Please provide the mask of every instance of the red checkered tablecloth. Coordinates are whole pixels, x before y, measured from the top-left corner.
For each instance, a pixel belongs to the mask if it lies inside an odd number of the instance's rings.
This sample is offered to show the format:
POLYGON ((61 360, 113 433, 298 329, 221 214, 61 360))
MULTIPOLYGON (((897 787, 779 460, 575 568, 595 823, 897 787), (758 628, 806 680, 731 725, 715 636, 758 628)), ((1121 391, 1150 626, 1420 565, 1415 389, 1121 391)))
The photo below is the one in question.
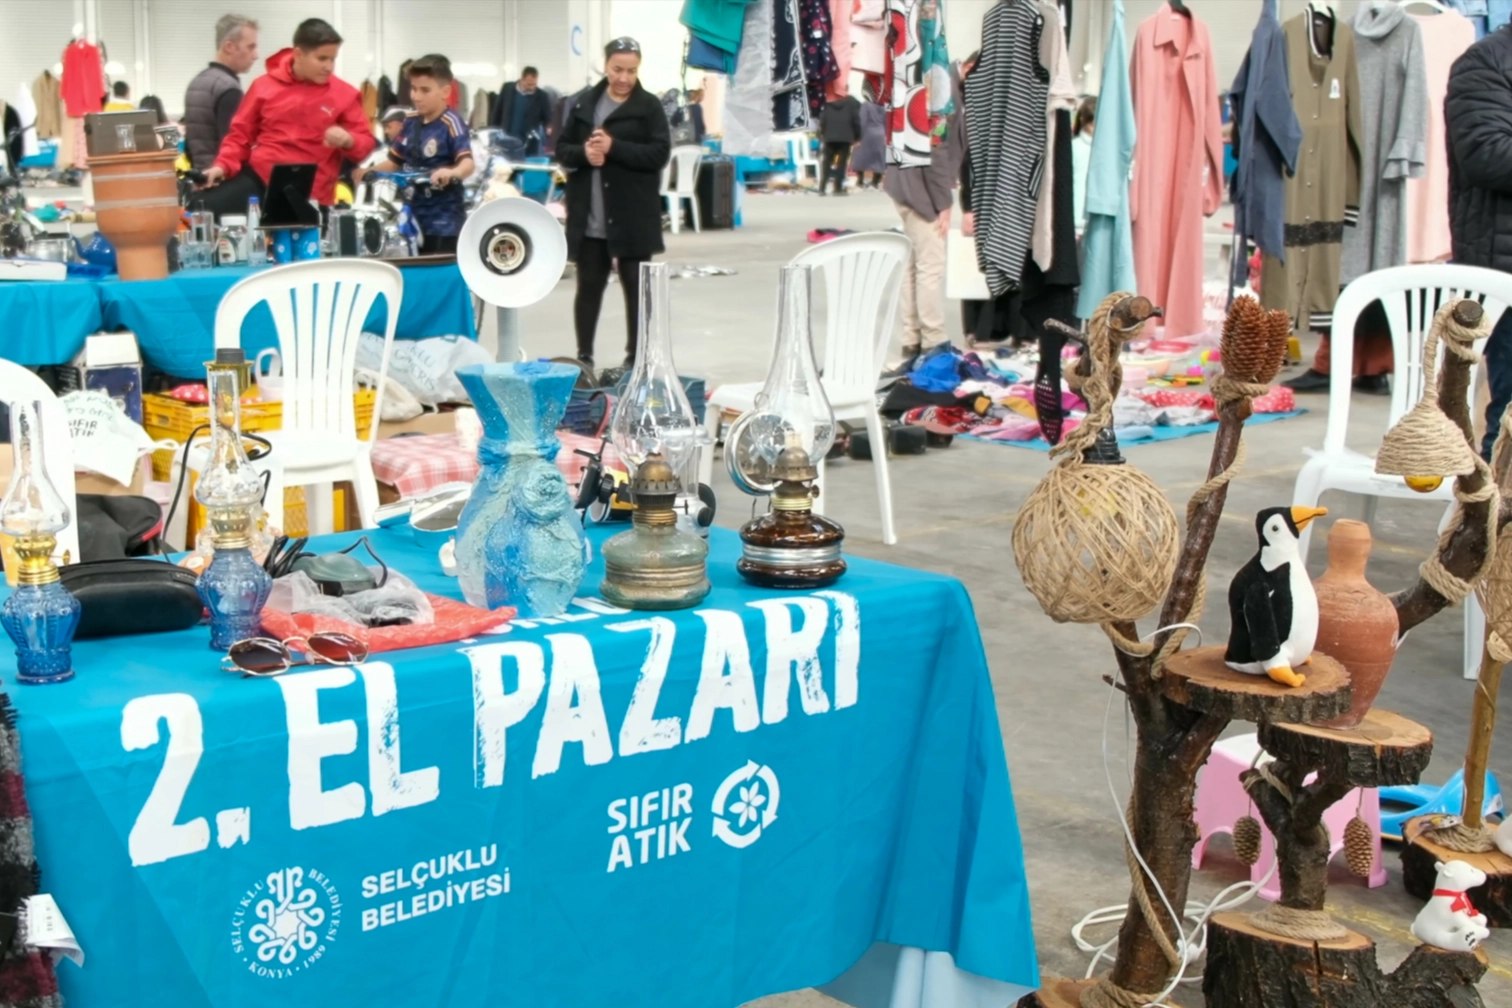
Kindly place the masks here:
MULTIPOLYGON (((476 477, 479 467, 475 452, 461 448, 455 433, 390 438, 377 442, 372 449, 371 460, 375 476, 381 482, 393 485, 403 498, 416 496, 447 482, 470 482, 476 477)), ((597 450, 599 440, 559 430, 558 436, 563 445, 554 461, 570 486, 576 487, 588 460, 577 453, 574 449, 597 450)), ((604 462, 608 468, 623 468, 613 445, 607 445, 604 454, 604 462)))

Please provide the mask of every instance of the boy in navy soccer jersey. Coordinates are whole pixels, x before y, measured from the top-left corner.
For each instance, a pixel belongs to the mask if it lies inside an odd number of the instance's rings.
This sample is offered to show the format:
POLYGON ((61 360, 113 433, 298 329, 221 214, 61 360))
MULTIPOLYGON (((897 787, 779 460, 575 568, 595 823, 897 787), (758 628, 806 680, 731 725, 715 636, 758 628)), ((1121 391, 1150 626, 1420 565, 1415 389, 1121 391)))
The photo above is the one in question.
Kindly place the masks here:
POLYGON ((422 171, 430 174, 430 186, 417 186, 409 204, 423 235, 421 254, 455 253, 457 239, 466 215, 462 183, 474 170, 469 131, 463 119, 447 106, 453 78, 448 58, 433 54, 414 60, 408 69, 414 111, 409 114, 398 137, 390 143, 388 157, 370 170, 382 172, 422 171))

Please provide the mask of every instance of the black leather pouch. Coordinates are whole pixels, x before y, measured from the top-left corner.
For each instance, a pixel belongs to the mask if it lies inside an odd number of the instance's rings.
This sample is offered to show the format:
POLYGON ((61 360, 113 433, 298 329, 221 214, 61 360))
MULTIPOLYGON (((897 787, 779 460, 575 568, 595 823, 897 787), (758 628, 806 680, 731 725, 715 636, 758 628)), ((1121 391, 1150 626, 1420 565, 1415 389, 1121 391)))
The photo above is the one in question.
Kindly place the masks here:
POLYGON ((81 602, 82 611, 80 623, 75 635, 77 639, 98 638, 189 629, 200 622, 204 608, 197 591, 195 573, 171 563, 143 558, 127 558, 86 562, 60 568, 60 583, 81 602))

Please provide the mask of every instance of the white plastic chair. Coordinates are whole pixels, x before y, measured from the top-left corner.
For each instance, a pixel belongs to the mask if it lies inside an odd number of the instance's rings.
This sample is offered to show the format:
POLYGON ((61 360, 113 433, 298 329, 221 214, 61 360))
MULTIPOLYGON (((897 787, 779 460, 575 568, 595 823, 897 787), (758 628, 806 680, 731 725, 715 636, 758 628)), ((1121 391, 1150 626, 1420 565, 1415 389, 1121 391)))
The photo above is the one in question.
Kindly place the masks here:
POLYGON ((362 527, 372 527, 378 502, 377 484, 369 457, 382 412, 383 382, 378 383, 368 440, 358 439, 353 410, 355 358, 364 322, 378 297, 386 300, 387 320, 380 377, 385 378, 401 303, 403 280, 398 268, 375 260, 343 258, 290 264, 254 274, 229 289, 216 310, 215 347, 239 347, 242 324, 247 314, 260 303, 268 304, 278 336, 282 375, 282 428, 265 434, 274 448, 258 467, 271 474, 265 502, 270 524, 282 527, 284 488, 320 484, 325 492, 311 495, 307 502, 309 532, 318 534, 335 530, 328 484, 345 480, 354 486, 362 527))
POLYGON ((807 181, 811 171, 816 184, 822 180, 822 167, 820 159, 814 151, 809 134, 804 132, 779 134, 785 140, 787 157, 794 167, 795 182, 801 183, 807 181))
MULTIPOLYGON (((883 543, 896 544, 888 469, 886 429, 877 410, 876 387, 896 325, 901 284, 898 280, 912 249, 908 238, 889 231, 847 235, 810 247, 793 258, 792 263, 817 266, 823 274, 827 318, 820 361, 823 386, 838 421, 864 421, 870 438, 879 501, 883 543)), ((705 426, 717 438, 724 410, 744 413, 752 408, 763 382, 720 385, 709 397, 705 409, 705 426)), ((712 451, 704 451, 701 458, 701 482, 711 482, 713 464, 712 451)))
POLYGON ((670 217, 672 234, 680 233, 682 218, 682 201, 686 199, 690 203, 695 232, 702 232, 696 182, 704 150, 700 145, 683 145, 673 148, 669 162, 663 170, 661 191, 670 217))
MULTIPOLYGON (((0 403, 8 405, 38 400, 41 404, 40 424, 43 442, 43 462, 48 478, 70 509, 70 521, 66 528, 57 534, 57 557, 69 563, 79 562, 80 554, 75 476, 71 445, 71 435, 66 411, 55 394, 38 375, 17 363, 0 357, 0 403)), ((6 488, 0 488, 1 497, 6 488)))
MULTIPOLYGON (((1437 309, 1447 301, 1464 297, 1480 299, 1493 322, 1512 301, 1512 274, 1460 264, 1415 264, 1374 271, 1349 284, 1340 295, 1334 309, 1330 359, 1331 379, 1325 443, 1321 450, 1307 449, 1309 457, 1296 478, 1293 504, 1314 507, 1324 491, 1337 490, 1366 495, 1365 519, 1372 522, 1379 497, 1454 502, 1452 481, 1425 495, 1409 489, 1400 477, 1375 474, 1373 458, 1346 446, 1353 369, 1353 334, 1358 316, 1374 300, 1382 301, 1391 331, 1395 364, 1387 429, 1396 423, 1423 395, 1422 349, 1437 309)), ((1464 677, 1477 678, 1483 640, 1483 617, 1473 595, 1465 603, 1464 677)), ((1305 559, 1313 530, 1311 526, 1302 534, 1301 551, 1305 559)), ((1469 387, 1475 388, 1474 368, 1469 387)))

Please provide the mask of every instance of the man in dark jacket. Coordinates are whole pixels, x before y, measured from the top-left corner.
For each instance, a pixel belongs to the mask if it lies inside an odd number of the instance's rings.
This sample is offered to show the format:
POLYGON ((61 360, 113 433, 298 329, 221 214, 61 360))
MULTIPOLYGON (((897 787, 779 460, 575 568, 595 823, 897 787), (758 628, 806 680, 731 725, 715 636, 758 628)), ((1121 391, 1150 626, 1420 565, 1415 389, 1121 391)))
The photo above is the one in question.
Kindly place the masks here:
POLYGON ((249 72, 258 59, 258 22, 239 14, 226 14, 217 21, 215 34, 217 49, 216 59, 191 80, 186 91, 184 121, 187 150, 194 169, 207 170, 214 162, 222 140, 227 135, 244 93, 239 75, 249 72))
MULTIPOLYGON (((1456 60, 1451 69, 1445 105, 1449 160, 1449 208, 1453 261, 1512 272, 1512 26, 1503 26, 1475 43, 1456 60)), ((1496 324, 1485 347, 1490 395, 1482 453, 1489 460, 1504 411, 1512 400, 1512 313, 1509 309, 1496 324)))
POLYGON ((538 87, 539 76, 536 67, 525 66, 518 81, 506 84, 500 92, 491 109, 490 126, 501 130, 525 143, 527 157, 540 153, 542 134, 550 119, 551 104, 549 95, 538 87))
POLYGON ((826 104, 821 114, 821 135, 824 145, 819 195, 825 195, 826 182, 833 178, 836 195, 844 195, 847 164, 852 146, 862 138, 860 104, 854 97, 847 95, 839 99, 826 104))
POLYGON ((557 147, 556 160, 570 171, 566 191, 568 251, 577 267, 575 319, 579 359, 592 366, 596 328, 612 260, 616 261, 626 309, 626 368, 635 359, 640 263, 663 251, 661 174, 670 159, 670 127, 660 101, 639 84, 640 46, 634 39, 619 37, 605 46, 606 78, 574 100, 557 147))

